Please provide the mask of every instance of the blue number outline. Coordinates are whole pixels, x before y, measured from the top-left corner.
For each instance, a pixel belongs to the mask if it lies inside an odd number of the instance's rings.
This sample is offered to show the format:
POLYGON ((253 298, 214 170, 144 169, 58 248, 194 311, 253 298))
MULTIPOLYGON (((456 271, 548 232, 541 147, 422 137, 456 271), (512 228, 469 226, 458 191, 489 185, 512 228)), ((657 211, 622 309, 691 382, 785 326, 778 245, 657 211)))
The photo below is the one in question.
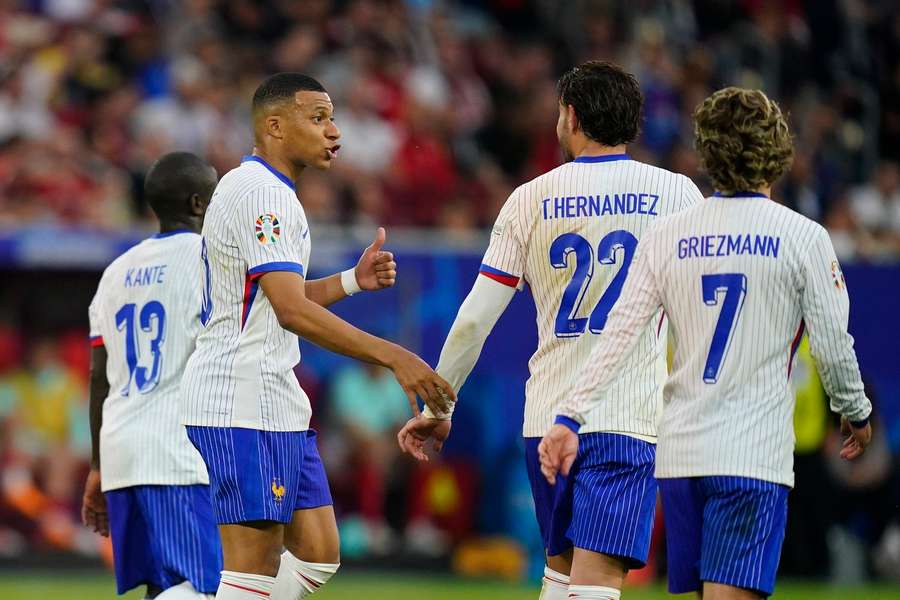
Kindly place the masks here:
POLYGON ((124 396, 128 397, 130 390, 131 384, 137 364, 137 358, 138 351, 134 328, 135 304, 131 303, 122 306, 117 312, 115 316, 117 330, 122 332, 124 325, 125 339, 125 345, 126 365, 128 369, 129 375, 128 381, 120 393, 124 396))
POLYGON ((156 319, 156 337, 150 340, 150 348, 153 359, 149 378, 146 374, 148 368, 138 365, 134 372, 135 382, 140 393, 147 393, 154 389, 158 383, 161 375, 163 358, 161 346, 165 340, 165 328, 166 316, 164 306, 159 302, 154 300, 146 303, 142 309, 139 316, 141 330, 145 332, 152 332, 151 320, 156 319))
POLYGON ((123 305, 115 315, 117 330, 125 332, 125 357, 129 375, 127 383, 120 392, 125 397, 129 396, 133 380, 139 393, 147 393, 154 389, 158 383, 161 376, 163 360, 162 345, 165 340, 165 308, 159 301, 151 300, 144 305, 140 312, 138 319, 141 330, 148 333, 153 331, 152 320, 156 321, 156 335, 150 342, 151 354, 153 358, 149 377, 147 374, 148 368, 138 365, 140 355, 137 337, 138 333, 135 322, 136 304, 130 303, 123 305))
POLYGON ((638 242, 637 238, 631 233, 625 230, 615 230, 603 237, 598 246, 598 261, 602 264, 610 265, 616 263, 616 255, 619 250, 623 251, 622 265, 609 284, 592 312, 589 325, 591 333, 600 334, 605 327, 609 313, 619 297, 630 267, 638 242))
POLYGON ((203 262, 204 270, 204 286, 201 301, 201 309, 199 317, 201 324, 205 327, 208 323, 211 317, 213 306, 211 295, 212 284, 211 279, 211 273, 209 264, 207 248, 205 238, 201 238, 201 258, 203 262))
POLYGON ((581 235, 574 233, 568 233, 559 236, 552 243, 549 250, 549 258, 552 267, 559 269, 567 268, 570 254, 575 253, 575 268, 572 277, 563 294, 555 322, 555 332, 557 337, 577 337, 583 333, 588 322, 588 317, 575 318, 580 307, 593 274, 593 250, 591 244, 581 235))
POLYGON ((746 275, 739 273, 724 273, 720 274, 709 274, 701 276, 702 298, 706 306, 715 306, 719 304, 719 293, 724 291, 724 298, 710 345, 709 351, 703 373, 703 381, 708 384, 715 384, 719 377, 722 363, 726 357, 734 336, 734 331, 739 320, 747 290, 747 280, 746 275))
POLYGON ((605 326, 609 312, 619 297, 630 267, 638 242, 637 238, 631 233, 625 230, 614 230, 605 235, 598 244, 597 253, 598 263, 605 265, 616 264, 616 256, 619 251, 623 251, 622 264, 619 270, 613 277, 593 309, 589 318, 576 318, 593 275, 594 254, 592 245, 581 235, 574 233, 562 234, 552 242, 548 253, 551 266, 558 269, 568 268, 568 256, 574 252, 576 257, 576 265, 569 283, 564 291, 555 320, 555 333, 557 337, 577 337, 583 334, 587 324, 591 333, 600 334, 605 326))

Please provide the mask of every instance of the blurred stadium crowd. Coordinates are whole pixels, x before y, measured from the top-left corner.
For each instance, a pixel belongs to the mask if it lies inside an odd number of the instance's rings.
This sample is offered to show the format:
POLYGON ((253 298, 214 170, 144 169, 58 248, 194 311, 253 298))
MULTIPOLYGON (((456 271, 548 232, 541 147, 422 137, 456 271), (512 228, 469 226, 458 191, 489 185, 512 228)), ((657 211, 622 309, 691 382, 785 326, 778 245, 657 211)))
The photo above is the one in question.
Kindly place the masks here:
MULTIPOLYGON (((558 165, 556 76, 566 67, 589 58, 613 59, 636 74, 646 96, 643 135, 628 151, 635 158, 687 174, 709 191, 691 147, 693 108, 713 90, 727 84, 763 88, 786 108, 796 137, 796 160, 776 192, 781 201, 828 226, 840 257, 860 262, 897 263, 900 247, 900 5, 890 0, 455 0, 143 0, 0 0, 0 230, 32 225, 117 231, 152 228, 152 218, 141 196, 142 177, 153 160, 166 151, 185 148, 208 158, 222 176, 250 150, 249 100, 259 80, 275 71, 303 71, 321 79, 334 100, 342 147, 336 167, 328 174, 305 173, 298 192, 313 224, 406 226, 437 229, 443 237, 475 241, 516 185, 558 165)), ((0 311, 0 411, 3 455, 0 553, 22 553, 31 545, 104 552, 75 522, 88 447, 85 343, 82 330, 34 339, 0 311)), ((410 511, 397 516, 384 509, 394 489, 422 477, 400 466, 389 438, 406 413, 370 414, 363 423, 350 420, 363 390, 384 387, 382 397, 398 393, 380 373, 355 366, 330 378, 321 397, 343 441, 322 452, 356 466, 353 482, 335 482, 337 494, 368 527, 363 550, 392 550, 387 523, 416 524, 414 540, 429 540, 423 547, 438 548, 471 525, 471 514, 439 530, 420 517, 449 493, 438 480, 432 497, 403 501, 410 511)), ((454 474, 457 492, 469 486, 467 474, 454 474)), ((824 433, 812 448, 820 450, 826 445, 824 433)), ((821 574, 822 565, 807 566, 810 574, 821 574)))
POLYGON ((343 136, 339 173, 307 177, 300 191, 307 211, 316 223, 378 223, 432 227, 460 233, 489 224, 511 188, 557 164, 555 78, 563 67, 592 57, 615 60, 637 74, 647 96, 642 141, 630 151, 638 158, 698 177, 692 145, 691 113, 700 100, 724 83, 761 87, 785 105, 796 134, 797 158, 779 193, 786 203, 830 226, 843 256, 879 260, 900 254, 900 12, 890 0, 637 0, 631 1, 467 0, 321 0, 253 2, 249 0, 1 0, 0 11, 0 217, 6 225, 38 220, 110 228, 127 227, 148 217, 139 191, 143 173, 154 157, 170 149, 188 149, 207 156, 222 175, 250 148, 247 108, 254 86, 267 74, 282 70, 307 71, 323 81, 334 99, 343 136))

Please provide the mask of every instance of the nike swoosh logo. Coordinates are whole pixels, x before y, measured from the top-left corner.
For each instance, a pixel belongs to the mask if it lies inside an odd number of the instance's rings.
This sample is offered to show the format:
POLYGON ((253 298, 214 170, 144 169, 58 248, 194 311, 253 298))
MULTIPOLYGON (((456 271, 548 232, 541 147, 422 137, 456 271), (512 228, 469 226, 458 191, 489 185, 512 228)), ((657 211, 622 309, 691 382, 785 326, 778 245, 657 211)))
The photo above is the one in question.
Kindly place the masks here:
POLYGON ((307 228, 305 232, 302 233, 302 238, 305 240, 309 232, 309 228, 307 228))

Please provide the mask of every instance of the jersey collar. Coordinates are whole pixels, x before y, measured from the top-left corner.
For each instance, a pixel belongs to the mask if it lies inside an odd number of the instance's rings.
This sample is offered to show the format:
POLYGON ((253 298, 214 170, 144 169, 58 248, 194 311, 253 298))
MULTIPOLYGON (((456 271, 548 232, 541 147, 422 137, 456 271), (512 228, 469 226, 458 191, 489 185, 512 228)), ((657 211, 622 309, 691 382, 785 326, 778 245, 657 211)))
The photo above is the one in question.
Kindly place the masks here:
POLYGON ((257 162, 262 165, 267 169, 281 181, 291 188, 292 190, 296 191, 295 185, 291 179, 279 171, 261 157, 253 155, 247 155, 242 158, 241 162, 257 162))
POLYGON ((746 191, 739 191, 729 194, 718 192, 714 192, 714 197, 729 198, 770 198, 766 195, 758 192, 746 191))
POLYGON ((572 162, 579 163, 597 163, 624 160, 630 160, 629 154, 621 154, 603 155, 595 156, 585 155, 575 158, 572 162))

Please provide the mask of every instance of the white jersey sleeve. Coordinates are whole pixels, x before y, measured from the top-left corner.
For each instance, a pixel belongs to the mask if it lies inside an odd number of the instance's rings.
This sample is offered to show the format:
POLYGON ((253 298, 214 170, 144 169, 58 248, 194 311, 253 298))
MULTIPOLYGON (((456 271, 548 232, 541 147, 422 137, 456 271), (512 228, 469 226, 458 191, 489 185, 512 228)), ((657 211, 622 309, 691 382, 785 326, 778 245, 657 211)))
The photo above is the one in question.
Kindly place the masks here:
POLYGON ((831 409, 856 422, 866 419, 871 411, 871 405, 865 394, 853 345, 853 339, 848 331, 849 309, 849 297, 843 275, 829 235, 824 228, 819 228, 812 241, 807 258, 808 262, 801 298, 803 315, 808 332, 811 352, 816 362, 824 388, 831 400, 831 409))
POLYGON ((481 274, 502 284, 518 289, 522 288, 527 257, 525 232, 529 230, 529 211, 521 199, 521 188, 517 188, 503 205, 492 229, 488 248, 484 256, 480 270, 481 274))
MULTIPOLYGON (((586 363, 590 367, 583 370, 572 389, 569 399, 560 411, 560 415, 570 418, 583 425, 587 416, 597 405, 596 390, 605 390, 619 375, 639 338, 640 334, 660 309, 661 301, 656 277, 651 264, 653 254, 648 248, 653 243, 652 233, 648 233, 638 245, 629 274, 624 284, 620 297, 610 312, 603 334, 603 341, 595 346, 586 363)), ((627 430, 627 423, 613 424, 617 430, 627 430)))
POLYGON ((282 186, 264 186, 254 190, 245 197, 232 221, 236 240, 241 256, 248 265, 247 273, 253 278, 272 271, 292 271, 304 276, 306 267, 304 257, 309 254, 309 229, 304 213, 292 191, 282 186))

